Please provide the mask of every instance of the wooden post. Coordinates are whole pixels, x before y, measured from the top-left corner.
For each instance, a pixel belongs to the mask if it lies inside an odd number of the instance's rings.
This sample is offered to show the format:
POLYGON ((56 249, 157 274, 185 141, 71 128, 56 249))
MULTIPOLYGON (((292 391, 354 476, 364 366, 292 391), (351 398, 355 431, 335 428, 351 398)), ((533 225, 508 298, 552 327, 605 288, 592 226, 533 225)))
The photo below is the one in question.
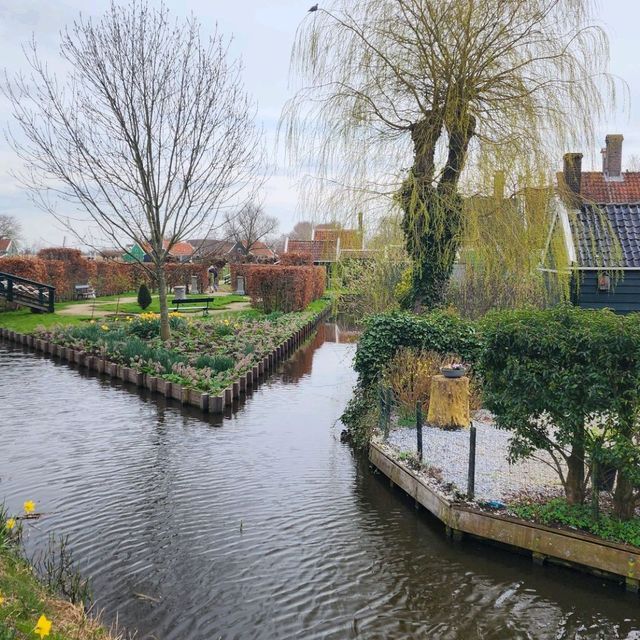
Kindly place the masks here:
POLYGON ((422 406, 419 400, 416 404, 416 422, 417 444, 417 452, 418 458, 422 463, 423 457, 423 445, 422 412, 422 406))
POLYGON ((474 499, 475 491, 475 473, 476 451, 476 427, 472 422, 470 429, 469 450, 468 473, 467 497, 470 501, 474 499))

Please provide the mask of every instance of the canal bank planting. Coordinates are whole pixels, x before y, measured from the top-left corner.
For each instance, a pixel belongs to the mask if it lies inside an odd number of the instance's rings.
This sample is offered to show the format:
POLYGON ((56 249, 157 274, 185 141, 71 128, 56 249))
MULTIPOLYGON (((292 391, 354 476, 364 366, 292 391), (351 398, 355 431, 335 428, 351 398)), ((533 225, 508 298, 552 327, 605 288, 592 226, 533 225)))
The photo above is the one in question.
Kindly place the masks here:
MULTIPOLYGON (((31 501, 25 501, 24 512, 10 517, 4 508, 0 507, 0 638, 8 640, 39 637, 54 640, 116 640, 97 620, 88 616, 82 604, 73 602, 57 593, 55 588, 46 588, 38 578, 34 567, 26 560, 22 545, 22 530, 34 515, 35 504, 31 501)), ((53 573, 58 572, 58 586, 70 576, 66 560, 61 564, 50 563, 52 571, 48 578, 50 582, 54 578, 53 573)))
POLYGON ((171 316, 172 336, 168 342, 161 342, 159 336, 159 319, 152 313, 124 320, 92 322, 77 326, 40 330, 28 335, 0 328, 0 336, 77 365, 145 388, 206 412, 221 413, 251 389, 311 336, 317 325, 330 312, 331 300, 324 298, 313 302, 302 312, 274 313, 267 316, 243 314, 220 319, 188 320, 175 314, 171 316))
MULTIPOLYGON (((621 317, 607 311, 586 311, 568 306, 550 310, 494 313, 475 323, 442 312, 418 317, 407 314, 384 314, 370 319, 354 360, 360 383, 343 418, 355 442, 369 447, 371 458, 385 457, 427 479, 451 508, 453 504, 522 523, 522 527, 551 527, 580 533, 594 543, 627 549, 633 561, 621 574, 620 563, 608 568, 594 563, 593 568, 624 577, 630 589, 639 587, 635 559, 640 541, 640 515, 637 510, 640 460, 638 416, 640 412, 640 320, 634 316, 621 317), (484 410, 476 429, 446 432, 428 424, 416 430, 416 413, 428 415, 430 398, 428 391, 416 398, 406 390, 429 389, 428 378, 435 382, 434 372, 404 365, 406 373, 401 385, 393 374, 394 361, 405 349, 413 350, 415 361, 441 356, 467 363, 484 410), (404 394, 413 399, 408 412, 404 394)), ((590 566, 587 553, 569 559, 570 549, 549 547, 547 555, 590 566)), ((514 537, 501 541, 542 553, 514 537)), ((482 527, 466 531, 483 537, 482 527)), ((498 541, 495 532, 484 537, 498 541)))

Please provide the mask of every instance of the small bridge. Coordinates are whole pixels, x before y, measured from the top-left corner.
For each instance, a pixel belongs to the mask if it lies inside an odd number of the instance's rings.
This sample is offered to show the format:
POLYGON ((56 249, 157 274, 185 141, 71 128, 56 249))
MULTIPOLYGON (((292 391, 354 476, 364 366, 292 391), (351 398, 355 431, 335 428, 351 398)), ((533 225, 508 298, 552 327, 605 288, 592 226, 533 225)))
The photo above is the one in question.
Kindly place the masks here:
POLYGON ((21 277, 6 273, 0 272, 0 297, 14 303, 24 306, 29 307, 34 311, 54 313, 55 287, 26 279, 21 277))

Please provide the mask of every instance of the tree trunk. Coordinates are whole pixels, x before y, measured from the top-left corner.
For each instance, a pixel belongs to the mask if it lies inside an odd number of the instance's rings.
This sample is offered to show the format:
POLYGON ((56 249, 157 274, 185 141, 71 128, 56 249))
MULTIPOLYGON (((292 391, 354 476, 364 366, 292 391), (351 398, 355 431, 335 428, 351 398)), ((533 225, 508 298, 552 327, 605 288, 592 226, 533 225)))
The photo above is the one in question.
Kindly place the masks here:
POLYGON ((156 270, 156 276, 158 287, 160 310, 160 335, 162 342, 167 341, 170 337, 170 329, 166 280, 163 265, 157 265, 156 270))
POLYGON ((475 132, 475 118, 462 115, 449 129, 449 145, 447 161, 438 185, 434 187, 435 168, 434 159, 435 149, 444 124, 441 113, 431 112, 428 117, 414 125, 411 131, 414 150, 414 161, 410 174, 402 187, 403 228, 408 252, 413 261, 412 295, 414 311, 419 312, 424 308, 430 308, 442 305, 461 241, 463 200, 457 193, 458 181, 465 162, 468 145, 475 132))
POLYGON ((613 500, 614 511, 619 520, 629 520, 634 517, 635 507, 635 502, 634 489, 632 484, 622 472, 618 470, 618 475, 613 500))
POLYGON ((565 491, 567 502, 573 505, 583 503, 585 498, 585 474, 584 451, 584 447, 582 443, 573 445, 571 453, 567 460, 567 465, 568 469, 565 484, 565 491))

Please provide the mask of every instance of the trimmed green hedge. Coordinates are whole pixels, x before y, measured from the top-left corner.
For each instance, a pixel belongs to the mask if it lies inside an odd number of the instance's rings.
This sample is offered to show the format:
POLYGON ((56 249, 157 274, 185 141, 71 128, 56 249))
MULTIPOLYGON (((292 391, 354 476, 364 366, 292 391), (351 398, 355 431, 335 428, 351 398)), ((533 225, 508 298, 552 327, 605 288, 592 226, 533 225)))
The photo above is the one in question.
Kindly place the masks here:
POLYGON ((365 323, 366 328, 359 341, 355 358, 355 369, 359 375, 359 383, 365 387, 374 382, 382 370, 400 347, 410 347, 421 350, 431 350, 442 354, 455 353, 461 356, 466 363, 474 364, 478 362, 481 350, 481 339, 475 323, 461 318, 453 313, 444 311, 437 311, 419 316, 408 313, 393 313, 377 314, 368 318, 365 323))

